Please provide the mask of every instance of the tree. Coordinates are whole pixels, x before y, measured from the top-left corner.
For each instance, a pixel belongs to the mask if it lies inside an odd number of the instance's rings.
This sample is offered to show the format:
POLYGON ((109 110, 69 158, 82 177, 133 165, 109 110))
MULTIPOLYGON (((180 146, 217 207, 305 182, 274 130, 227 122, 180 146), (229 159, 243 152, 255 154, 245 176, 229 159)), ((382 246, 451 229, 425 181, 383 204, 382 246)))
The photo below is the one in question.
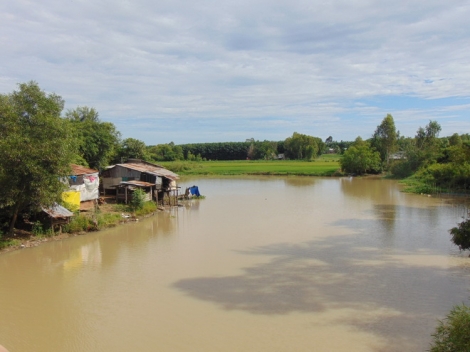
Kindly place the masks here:
POLYGON ((462 144, 462 140, 459 134, 458 133, 454 133, 450 138, 449 136, 449 144, 452 146, 460 146, 462 144))
POLYGON ((155 146, 151 146, 147 147, 147 150, 151 158, 151 159, 159 161, 169 161, 182 160, 184 159, 183 148, 174 144, 172 141, 168 144, 160 144, 155 146))
POLYGON ((372 139, 371 144, 380 154, 382 162, 388 166, 391 154, 396 151, 398 134, 395 127, 394 121, 392 115, 388 114, 387 115, 382 122, 377 128, 373 135, 372 139))
POLYGON ((470 219, 467 219, 458 224, 458 226, 453 228, 449 231, 452 237, 452 242, 459 247, 460 250, 463 250, 470 249, 470 219))
POLYGON ((133 158, 145 160, 149 160, 151 158, 148 154, 146 146, 144 142, 133 138, 128 138, 123 141, 118 154, 118 162, 133 158))
POLYGON ((264 159, 264 160, 273 159, 277 156, 277 144, 278 143, 266 140, 264 141, 253 141, 248 148, 247 155, 249 159, 257 160, 264 159))
POLYGON ((377 173, 381 170, 380 166, 381 162, 380 158, 380 154, 372 148, 368 142, 364 141, 359 137, 357 137, 354 143, 344 152, 343 157, 340 162, 343 171, 360 175, 368 173, 377 173))
POLYGON ((318 140, 323 144, 322 139, 294 132, 292 136, 287 138, 284 145, 286 156, 292 159, 303 159, 310 160, 317 156, 320 151, 318 140))
POLYGON ((118 150, 120 139, 120 134, 112 123, 106 122, 101 122, 98 117, 98 113, 94 108, 90 108, 86 107, 78 107, 73 110, 68 110, 65 115, 72 125, 76 132, 78 138, 79 154, 85 160, 89 167, 97 169, 101 169, 108 165, 114 158, 118 150))
POLYGON ((464 304, 458 306, 454 306, 444 321, 440 321, 433 336, 433 342, 431 346, 430 352, 445 352, 470 351, 470 308, 464 304))
POLYGON ((70 163, 76 152, 76 144, 70 124, 60 117, 64 102, 61 97, 53 93, 49 94, 40 89, 36 82, 19 84, 19 90, 7 95, 0 95, 0 209, 9 217, 9 233, 12 234, 19 214, 27 209, 39 210, 41 206, 47 207, 59 200, 64 187, 58 177, 70 174, 70 163))
POLYGON ((392 168, 392 173, 397 176, 406 177, 417 171, 419 169, 435 163, 442 155, 444 148, 442 148, 441 142, 438 137, 441 127, 436 121, 431 121, 424 128, 420 127, 417 131, 414 139, 405 138, 399 140, 400 147, 404 152, 406 159, 400 161, 395 163, 392 168))

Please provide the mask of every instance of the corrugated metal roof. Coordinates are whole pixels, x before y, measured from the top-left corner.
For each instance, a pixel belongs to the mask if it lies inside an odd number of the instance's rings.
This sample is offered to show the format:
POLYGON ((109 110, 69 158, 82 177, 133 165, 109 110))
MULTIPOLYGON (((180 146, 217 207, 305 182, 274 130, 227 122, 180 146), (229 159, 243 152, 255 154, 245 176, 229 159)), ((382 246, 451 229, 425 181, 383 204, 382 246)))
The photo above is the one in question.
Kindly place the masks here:
POLYGON ((42 210, 50 216, 50 217, 55 218, 61 218, 72 217, 74 214, 70 211, 62 206, 56 203, 52 207, 46 208, 43 207, 42 210))
POLYGON ((82 166, 74 164, 71 164, 72 171, 73 175, 81 175, 98 173, 99 171, 82 166))
POLYGON ((178 175, 162 167, 141 163, 126 163, 124 164, 117 164, 117 166, 121 166, 122 167, 127 168, 141 172, 145 172, 156 175, 157 176, 161 176, 174 180, 180 179, 178 175))

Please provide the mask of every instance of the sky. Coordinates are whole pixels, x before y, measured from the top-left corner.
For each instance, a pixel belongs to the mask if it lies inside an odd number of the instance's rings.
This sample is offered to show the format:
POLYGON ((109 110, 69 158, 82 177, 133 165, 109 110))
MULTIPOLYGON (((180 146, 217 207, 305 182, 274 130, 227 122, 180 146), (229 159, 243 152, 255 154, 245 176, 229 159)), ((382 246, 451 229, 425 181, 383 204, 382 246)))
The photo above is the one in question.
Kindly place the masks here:
POLYGON ((387 114, 391 114, 401 135, 413 137, 418 129, 435 119, 442 127, 441 136, 470 132, 470 0, 398 0, 392 1, 356 0, 236 0, 154 0, 112 1, 70 0, 0 1, 0 93, 7 94, 17 89, 19 83, 36 81, 43 90, 61 95, 65 102, 65 111, 80 106, 95 107, 102 121, 113 122, 124 138, 136 138, 150 145, 173 142, 177 144, 255 140, 283 140, 296 132, 326 139, 330 135, 335 140, 353 140, 358 136, 368 139, 387 114))

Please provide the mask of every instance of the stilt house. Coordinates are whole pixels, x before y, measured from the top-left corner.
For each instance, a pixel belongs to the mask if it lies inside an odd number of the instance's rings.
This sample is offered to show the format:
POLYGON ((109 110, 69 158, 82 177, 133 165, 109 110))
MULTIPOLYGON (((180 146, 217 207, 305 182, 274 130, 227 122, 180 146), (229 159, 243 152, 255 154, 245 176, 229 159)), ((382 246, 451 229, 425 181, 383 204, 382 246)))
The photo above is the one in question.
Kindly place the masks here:
POLYGON ((112 192, 116 194, 116 200, 126 203, 130 201, 132 194, 135 189, 143 189, 148 200, 152 200, 160 202, 164 201, 165 196, 169 199, 176 197, 178 189, 176 185, 176 181, 180 176, 170 171, 159 165, 136 159, 129 159, 126 163, 118 164, 110 166, 102 172, 102 186, 105 195, 112 192))

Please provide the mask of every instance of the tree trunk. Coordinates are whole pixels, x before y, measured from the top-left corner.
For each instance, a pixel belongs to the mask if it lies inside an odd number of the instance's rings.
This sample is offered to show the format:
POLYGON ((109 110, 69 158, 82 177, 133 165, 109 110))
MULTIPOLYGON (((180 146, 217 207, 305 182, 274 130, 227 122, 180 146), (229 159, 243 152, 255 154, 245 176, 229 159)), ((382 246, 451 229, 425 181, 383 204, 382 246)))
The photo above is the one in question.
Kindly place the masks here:
POLYGON ((10 237, 11 236, 14 234, 14 226, 16 223, 17 218, 20 207, 20 203, 18 203, 15 208, 10 224, 8 233, 10 237))

